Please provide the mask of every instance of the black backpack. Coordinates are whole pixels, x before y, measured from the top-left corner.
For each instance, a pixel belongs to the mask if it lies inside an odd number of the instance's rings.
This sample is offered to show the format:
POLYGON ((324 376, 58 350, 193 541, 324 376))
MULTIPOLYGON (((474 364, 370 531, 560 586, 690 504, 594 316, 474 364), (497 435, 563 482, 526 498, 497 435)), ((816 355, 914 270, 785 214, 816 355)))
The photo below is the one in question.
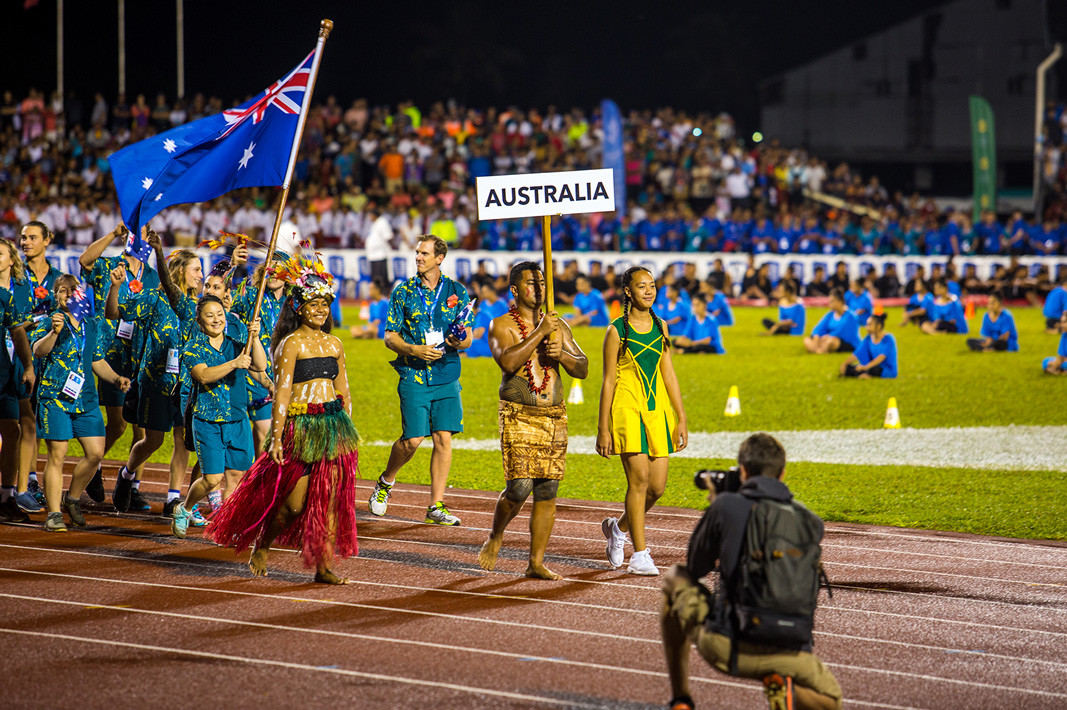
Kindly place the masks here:
MULTIPOLYGON (((812 643, 812 633, 820 583, 825 577, 821 564, 821 527, 819 518, 797 501, 785 502, 763 498, 752 503, 738 566, 727 587, 735 642, 739 640, 755 644, 797 650, 812 643)), ((736 668, 736 642, 730 658, 732 670, 736 668)))

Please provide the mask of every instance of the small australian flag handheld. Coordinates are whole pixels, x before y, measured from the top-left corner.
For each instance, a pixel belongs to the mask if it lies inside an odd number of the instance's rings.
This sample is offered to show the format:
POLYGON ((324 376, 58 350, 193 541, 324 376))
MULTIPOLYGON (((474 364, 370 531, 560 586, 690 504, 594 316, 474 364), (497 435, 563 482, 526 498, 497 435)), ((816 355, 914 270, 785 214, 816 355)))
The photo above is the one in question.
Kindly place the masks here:
POLYGON ((459 313, 449 327, 447 334, 456 340, 462 341, 465 337, 465 323, 473 309, 477 299, 471 299, 459 313))

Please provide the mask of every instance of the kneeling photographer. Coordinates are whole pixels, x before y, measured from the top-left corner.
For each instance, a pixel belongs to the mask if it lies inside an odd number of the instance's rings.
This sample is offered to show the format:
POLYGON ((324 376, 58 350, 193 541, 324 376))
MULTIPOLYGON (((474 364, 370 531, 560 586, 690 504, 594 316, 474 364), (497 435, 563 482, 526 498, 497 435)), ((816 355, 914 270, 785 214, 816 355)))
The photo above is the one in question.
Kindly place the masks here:
POLYGON ((706 661, 720 671, 736 676, 762 680, 771 708, 840 709, 842 690, 833 675, 811 651, 813 618, 822 574, 820 562, 823 522, 794 499, 784 482, 785 450, 773 436, 758 432, 742 442, 738 455, 738 476, 730 472, 701 472, 697 477, 698 487, 715 487, 710 504, 690 539, 686 566, 674 566, 663 579, 662 634, 673 699, 669 706, 673 710, 694 709, 689 689, 689 643, 693 643, 706 661), (713 592, 698 581, 714 572, 713 592))

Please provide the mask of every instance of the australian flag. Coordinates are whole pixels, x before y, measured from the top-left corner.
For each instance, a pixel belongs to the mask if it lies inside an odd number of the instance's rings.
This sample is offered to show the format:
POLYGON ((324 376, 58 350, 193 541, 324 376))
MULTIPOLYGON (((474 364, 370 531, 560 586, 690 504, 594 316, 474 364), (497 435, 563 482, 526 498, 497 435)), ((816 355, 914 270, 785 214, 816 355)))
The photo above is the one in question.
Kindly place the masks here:
POLYGON ((82 322, 92 315, 92 300, 88 295, 85 285, 80 283, 68 300, 67 306, 70 314, 80 322, 82 322))
POLYGON ((208 201, 236 188, 281 185, 284 181, 301 108, 308 85, 314 56, 313 51, 290 73, 257 96, 235 108, 182 125, 121 149, 108 157, 124 222, 134 235, 139 235, 141 226, 166 207, 177 204, 208 201))

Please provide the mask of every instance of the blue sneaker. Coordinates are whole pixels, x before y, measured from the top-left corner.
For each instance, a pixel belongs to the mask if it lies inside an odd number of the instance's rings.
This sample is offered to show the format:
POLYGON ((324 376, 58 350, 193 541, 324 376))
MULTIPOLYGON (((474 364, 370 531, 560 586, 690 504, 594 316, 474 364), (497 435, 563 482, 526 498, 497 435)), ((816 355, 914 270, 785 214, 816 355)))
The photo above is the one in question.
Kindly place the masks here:
POLYGON ((185 538, 192 515, 185 508, 183 504, 179 504, 174 507, 171 526, 172 532, 175 536, 181 539, 185 538))
POLYGON ((202 514, 198 506, 195 506, 190 514, 190 525, 197 527, 203 527, 207 525, 208 521, 202 514))
POLYGON ((41 508, 46 507, 46 498, 43 490, 37 480, 30 480, 26 491, 31 494, 41 508))
POLYGON ((17 505, 24 513, 34 513, 42 511, 42 507, 33 494, 28 491, 16 494, 15 499, 17 505))

